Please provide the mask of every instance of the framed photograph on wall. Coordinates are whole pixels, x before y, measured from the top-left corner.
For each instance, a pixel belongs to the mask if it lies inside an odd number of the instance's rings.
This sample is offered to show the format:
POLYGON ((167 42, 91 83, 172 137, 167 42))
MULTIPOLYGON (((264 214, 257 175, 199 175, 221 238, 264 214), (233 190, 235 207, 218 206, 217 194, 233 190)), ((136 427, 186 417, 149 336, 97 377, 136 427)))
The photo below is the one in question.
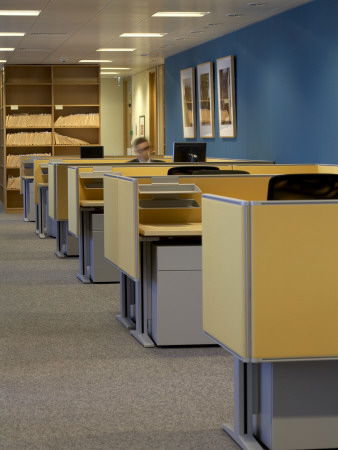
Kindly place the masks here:
POLYGON ((182 112, 183 130, 183 134, 184 138, 196 138, 196 119, 195 92, 195 68, 189 68, 180 71, 181 93, 182 112))
POLYGON ((214 115, 214 94, 213 71, 213 64, 209 62, 197 66, 198 89, 199 107, 199 114, 200 136, 202 138, 212 138, 215 136, 214 115))
POLYGON ((145 137, 145 116, 143 115, 144 116, 139 116, 139 137, 145 137))
POLYGON ((233 55, 217 59, 217 78, 218 100, 219 137, 231 138, 236 137, 236 115, 235 92, 234 58, 233 55))

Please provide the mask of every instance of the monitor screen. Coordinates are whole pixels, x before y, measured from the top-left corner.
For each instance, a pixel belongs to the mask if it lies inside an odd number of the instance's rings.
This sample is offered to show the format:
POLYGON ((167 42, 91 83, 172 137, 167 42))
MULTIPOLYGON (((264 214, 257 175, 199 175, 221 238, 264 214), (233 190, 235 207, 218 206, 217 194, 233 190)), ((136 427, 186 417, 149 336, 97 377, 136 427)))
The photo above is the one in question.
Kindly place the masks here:
POLYGON ((81 146, 80 149, 80 158, 88 158, 92 159, 95 158, 103 158, 104 156, 104 147, 102 146, 81 146))
POLYGON ((184 142, 182 143, 174 142, 173 147, 173 162, 191 162, 189 163, 198 162, 206 162, 206 143, 200 142, 184 142))

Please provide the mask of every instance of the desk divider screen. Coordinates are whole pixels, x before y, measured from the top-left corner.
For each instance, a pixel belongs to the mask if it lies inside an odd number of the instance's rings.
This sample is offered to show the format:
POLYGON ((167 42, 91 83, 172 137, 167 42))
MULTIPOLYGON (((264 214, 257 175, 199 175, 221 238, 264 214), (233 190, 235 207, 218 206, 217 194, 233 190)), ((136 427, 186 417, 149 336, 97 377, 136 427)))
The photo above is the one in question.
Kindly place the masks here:
POLYGON ((253 204, 251 209, 252 277, 252 357, 256 359, 321 357, 338 356, 338 288, 337 265, 338 243, 337 235, 338 223, 338 202, 306 203, 295 202, 287 204, 279 202, 270 202, 261 205, 253 204))
POLYGON ((107 259, 136 281, 140 279, 139 251, 138 218, 138 197, 137 180, 110 175, 104 175, 104 207, 105 211, 104 218, 104 256, 107 259))
POLYGON ((318 173, 318 165, 314 164, 300 164, 296 165, 288 164, 280 164, 276 165, 272 164, 243 164, 239 165, 233 164, 233 170, 243 170, 247 171, 252 174, 269 174, 274 175, 279 174, 302 173, 318 173))
POLYGON ((49 185, 48 192, 48 208, 49 216, 54 220, 55 220, 56 214, 56 205, 54 191, 55 177, 55 173, 54 166, 50 164, 48 164, 48 187, 49 185), (50 186, 54 186, 51 190, 50 186))
POLYGON ((80 233, 79 196, 78 179, 77 167, 69 167, 68 172, 68 228, 69 232, 78 237, 80 233))
POLYGON ((219 197, 203 195, 202 208, 203 244, 202 250, 203 310, 203 330, 222 345, 231 350, 243 358, 247 358, 247 334, 248 322, 246 313, 247 291, 246 245, 246 207, 240 202, 226 203, 219 197))
POLYGON ((38 160, 34 160, 34 190, 35 196, 34 198, 35 204, 38 204, 38 184, 40 183, 44 183, 48 182, 48 175, 46 174, 42 174, 41 168, 41 164, 48 164, 49 160, 47 159, 40 159, 38 160))

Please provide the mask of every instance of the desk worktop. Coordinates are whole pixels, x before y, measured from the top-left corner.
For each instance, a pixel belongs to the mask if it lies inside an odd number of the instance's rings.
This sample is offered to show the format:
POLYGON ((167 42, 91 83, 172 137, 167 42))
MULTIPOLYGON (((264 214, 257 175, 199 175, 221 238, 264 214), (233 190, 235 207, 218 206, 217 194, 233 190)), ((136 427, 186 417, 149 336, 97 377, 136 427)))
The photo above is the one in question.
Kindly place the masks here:
POLYGON ((139 234, 143 236, 202 236, 202 223, 163 223, 143 224, 139 223, 139 234))
POLYGON ((104 200, 81 200, 80 203, 80 207, 103 207, 104 205, 104 200))

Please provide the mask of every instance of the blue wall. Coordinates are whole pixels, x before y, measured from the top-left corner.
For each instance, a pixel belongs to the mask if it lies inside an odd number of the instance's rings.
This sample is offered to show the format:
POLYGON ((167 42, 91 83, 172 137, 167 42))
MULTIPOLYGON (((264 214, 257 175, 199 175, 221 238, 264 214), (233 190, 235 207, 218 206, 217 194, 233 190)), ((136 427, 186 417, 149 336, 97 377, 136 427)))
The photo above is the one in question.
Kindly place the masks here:
POLYGON ((165 62, 166 98, 166 154, 172 153, 172 142, 177 141, 184 141, 183 135, 180 90, 180 70, 210 61, 214 62, 214 68, 217 59, 231 54, 235 55, 236 79, 237 137, 232 139, 219 138, 217 106, 217 84, 215 78, 215 138, 188 140, 207 142, 207 156, 220 157, 262 159, 273 160, 277 163, 338 163, 338 0, 317 0, 310 3, 194 48, 169 58, 165 62))

